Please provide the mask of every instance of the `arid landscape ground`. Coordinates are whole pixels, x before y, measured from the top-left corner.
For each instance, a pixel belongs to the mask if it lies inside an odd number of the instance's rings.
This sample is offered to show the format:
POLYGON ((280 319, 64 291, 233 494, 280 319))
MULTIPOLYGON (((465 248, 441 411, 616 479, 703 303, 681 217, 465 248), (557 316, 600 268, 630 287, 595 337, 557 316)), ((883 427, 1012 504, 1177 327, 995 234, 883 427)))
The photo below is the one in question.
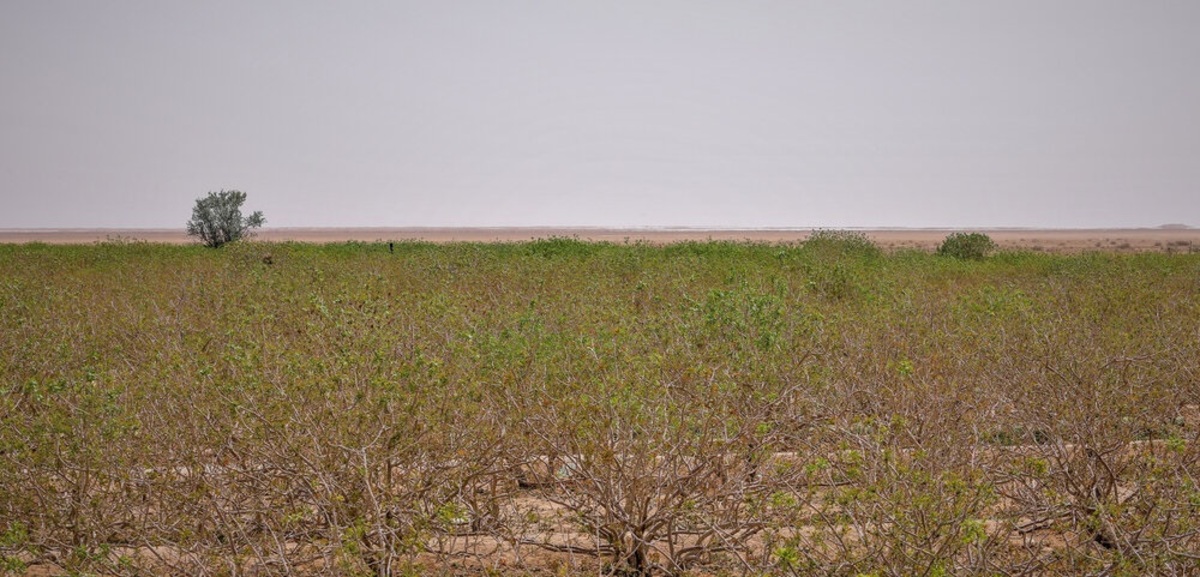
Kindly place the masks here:
MULTIPOLYGON (((811 229, 646 229, 537 227, 533 228, 269 228, 259 231, 256 238, 263 241, 329 242, 356 241, 420 240, 434 242, 515 242, 541 238, 561 237, 610 242, 641 241, 660 244, 688 240, 721 240, 767 242, 800 242, 811 234, 811 229)), ((1147 251, 1168 251, 1200 244, 1200 229, 1178 225, 1154 228, 1098 229, 973 229, 987 234, 1003 249, 1023 249, 1062 253, 1095 251, 1114 252, 1147 251)), ((0 229, 0 243, 42 242, 51 244, 88 243, 118 238, 168 243, 194 242, 180 229, 0 229)), ((885 249, 913 248, 931 250, 955 229, 857 229, 885 249)))
POLYGON ((8 232, 0 245, 0 343, 0 389, 0 575, 302 575, 541 575, 798 576, 1195 575, 1200 548, 1200 230, 987 231, 1001 249, 981 259, 930 254, 951 231, 607 231, 576 229, 402 230, 264 230, 259 242, 238 242, 213 250, 192 243, 179 231, 8 232))

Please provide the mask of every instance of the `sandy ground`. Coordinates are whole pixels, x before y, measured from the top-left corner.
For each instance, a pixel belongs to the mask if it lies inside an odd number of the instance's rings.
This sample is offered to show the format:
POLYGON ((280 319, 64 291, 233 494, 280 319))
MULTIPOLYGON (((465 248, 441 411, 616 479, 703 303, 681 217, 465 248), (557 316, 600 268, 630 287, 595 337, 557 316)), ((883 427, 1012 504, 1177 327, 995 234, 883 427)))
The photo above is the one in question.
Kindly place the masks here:
MULTIPOLYGON (((272 242, 295 241, 321 243, 347 241, 382 241, 421 240, 433 242, 512 242, 551 237, 568 237, 594 241, 667 243, 690 240, 722 240, 768 242, 793 242, 803 240, 811 233, 810 229, 772 229, 762 230, 547 228, 268 228, 258 232, 256 240, 272 242)), ((1146 251, 1177 252, 1200 251, 1200 228, 1155 228, 1145 229, 981 229, 1004 249, 1024 249, 1054 252, 1083 252, 1090 251, 1123 252, 1146 251)), ((180 229, 4 229, 0 231, 0 243, 87 244, 117 239, 167 243, 195 242, 180 229)), ((882 247, 892 249, 910 248, 932 250, 954 229, 864 229, 856 231, 867 235, 882 247)))

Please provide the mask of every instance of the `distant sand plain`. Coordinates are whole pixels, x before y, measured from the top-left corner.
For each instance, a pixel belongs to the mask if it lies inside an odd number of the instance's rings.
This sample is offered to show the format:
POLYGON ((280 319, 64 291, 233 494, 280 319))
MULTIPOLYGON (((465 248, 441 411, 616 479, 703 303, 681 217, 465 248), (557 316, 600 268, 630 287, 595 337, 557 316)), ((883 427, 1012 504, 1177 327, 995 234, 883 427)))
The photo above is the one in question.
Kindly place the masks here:
MULTIPOLYGON (((268 228, 258 231, 255 240, 270 242, 304 242, 325 243, 351 241, 376 242, 419 240, 438 243, 459 242, 515 242, 554 237, 567 237, 590 241, 667 243, 697 240, 717 240, 780 243, 798 242, 807 238, 813 229, 694 229, 688 228, 648 229, 570 228, 541 227, 537 228, 268 228)), ((1200 251, 1200 228, 1165 227, 1134 229, 972 229, 989 235, 1001 248, 1072 253, 1094 251, 1117 252, 1177 252, 1200 251)), ((110 240, 141 241, 176 244, 194 242, 182 229, 0 229, 0 243, 88 244, 110 240)), ((945 237, 959 229, 853 229, 866 235, 884 248, 933 250, 945 237)))

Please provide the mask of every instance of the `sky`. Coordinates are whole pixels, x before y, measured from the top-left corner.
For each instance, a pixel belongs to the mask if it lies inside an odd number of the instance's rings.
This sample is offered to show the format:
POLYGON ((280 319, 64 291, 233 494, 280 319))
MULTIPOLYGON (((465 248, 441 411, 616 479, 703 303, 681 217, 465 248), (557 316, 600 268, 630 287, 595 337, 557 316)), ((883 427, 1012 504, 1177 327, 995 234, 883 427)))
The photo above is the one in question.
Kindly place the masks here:
POLYGON ((224 188, 247 192, 246 211, 262 210, 270 227, 570 226, 743 228, 958 227, 1137 227, 1200 223, 1200 6, 1195 0, 820 0, 466 1, 326 0, 0 0, 0 228, 182 228, 197 198, 224 188))

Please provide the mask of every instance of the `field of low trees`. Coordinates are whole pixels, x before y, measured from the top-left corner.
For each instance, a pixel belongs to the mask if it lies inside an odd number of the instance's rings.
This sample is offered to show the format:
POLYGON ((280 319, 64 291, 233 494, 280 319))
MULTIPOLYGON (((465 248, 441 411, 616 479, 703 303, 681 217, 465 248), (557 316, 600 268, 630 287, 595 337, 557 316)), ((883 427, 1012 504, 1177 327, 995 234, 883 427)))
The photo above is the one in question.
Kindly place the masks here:
POLYGON ((1188 575, 1200 564, 1200 254, 1066 255, 1002 252, 975 261, 917 251, 886 253, 855 234, 820 233, 802 244, 687 242, 659 246, 552 239, 505 244, 349 243, 338 244, 236 243, 217 249, 117 241, 84 246, 0 245, 0 574, 197 575, 615 574, 718 575, 1188 575))

